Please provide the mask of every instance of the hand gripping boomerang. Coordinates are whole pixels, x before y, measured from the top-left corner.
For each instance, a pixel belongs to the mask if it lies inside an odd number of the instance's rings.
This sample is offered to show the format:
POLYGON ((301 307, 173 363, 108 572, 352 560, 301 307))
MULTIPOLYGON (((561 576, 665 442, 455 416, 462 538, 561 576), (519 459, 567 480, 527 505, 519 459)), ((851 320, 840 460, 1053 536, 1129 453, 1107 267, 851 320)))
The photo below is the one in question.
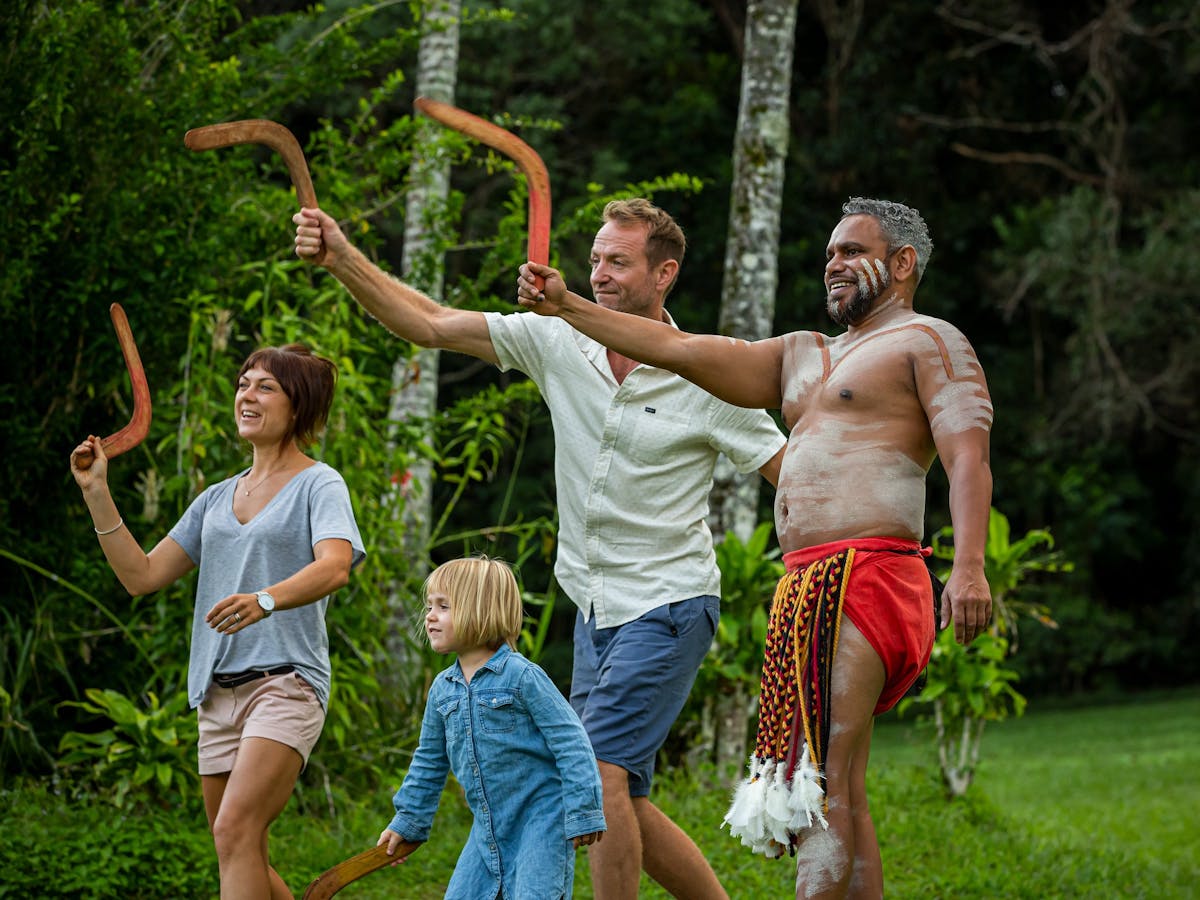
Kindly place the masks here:
MULTIPOLYGON (((134 407, 130 421, 124 428, 102 440, 102 444, 107 456, 111 458, 128 451, 140 444, 147 436, 152 416, 151 395, 136 343, 134 339, 124 309, 117 303, 111 303, 110 314, 124 358, 133 391, 134 407)), ((81 451, 75 455, 75 463, 79 469, 87 470, 94 463, 94 456, 90 450, 81 451)))
POLYGON ((310 883, 302 896, 302 900, 328 900, 344 887, 354 881, 381 868, 405 858, 420 846, 420 842, 410 842, 402 841, 397 846, 395 852, 388 856, 385 846, 377 846, 341 862, 327 870, 310 883))
MULTIPOLYGON (((542 159, 529 145, 512 133, 471 113, 451 105, 425 97, 419 97, 413 102, 418 111, 442 124, 494 149, 515 162, 527 181, 529 198, 528 209, 528 236, 527 259, 545 265, 549 264, 551 197, 548 173, 542 159)), ((543 279, 539 277, 534 279, 539 290, 543 287, 543 279)))
MULTIPOLYGON (((200 127, 187 131, 184 137, 185 146, 194 151, 202 151, 243 144, 262 144, 277 152, 285 162, 300 205, 307 208, 317 208, 316 197, 306 160, 297 139, 289 129, 273 121, 264 119, 248 119, 200 127)), ((313 263, 320 263, 325 253, 323 248, 317 255, 309 258, 313 263)))

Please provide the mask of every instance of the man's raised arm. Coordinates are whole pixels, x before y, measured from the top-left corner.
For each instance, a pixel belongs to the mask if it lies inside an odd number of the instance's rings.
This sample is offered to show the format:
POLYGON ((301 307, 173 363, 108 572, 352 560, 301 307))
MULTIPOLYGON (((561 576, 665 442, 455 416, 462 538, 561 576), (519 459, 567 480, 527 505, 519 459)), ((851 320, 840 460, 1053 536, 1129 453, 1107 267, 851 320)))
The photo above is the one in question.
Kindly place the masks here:
POLYGON ((782 342, 776 338, 753 342, 716 335, 698 335, 684 332, 664 322, 605 308, 568 291, 560 273, 551 267, 529 262, 521 267, 518 283, 518 300, 521 305, 541 315, 561 317, 576 329, 616 352, 640 362, 677 373, 720 399, 737 406, 756 409, 780 408, 782 401, 781 384, 782 342), (539 275, 546 283, 539 291, 533 279, 539 275))
POLYGON ((362 307, 399 337, 425 347, 452 350, 477 357, 494 364, 498 362, 483 313, 443 306, 421 292, 383 271, 348 241, 335 221, 321 209, 304 208, 292 217, 296 225, 295 252, 301 259, 309 259, 325 248, 326 254, 321 264, 343 284, 362 307))

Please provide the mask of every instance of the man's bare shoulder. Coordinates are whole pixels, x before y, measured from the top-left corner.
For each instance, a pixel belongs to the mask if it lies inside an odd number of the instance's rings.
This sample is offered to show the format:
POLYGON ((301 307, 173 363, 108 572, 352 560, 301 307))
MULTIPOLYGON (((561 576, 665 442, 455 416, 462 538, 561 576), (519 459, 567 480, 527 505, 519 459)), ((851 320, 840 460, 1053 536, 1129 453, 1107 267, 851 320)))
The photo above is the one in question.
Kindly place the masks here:
POLYGON ((933 361, 939 362, 947 377, 952 380, 963 378, 982 378, 982 370, 976 353, 966 335, 955 325, 945 320, 930 316, 917 314, 907 326, 915 333, 924 335, 924 341, 931 341, 935 352, 930 354, 933 361))
POLYGON ((952 338, 956 340, 966 340, 965 335, 957 326, 947 320, 924 314, 914 313, 912 319, 906 324, 912 327, 939 334, 945 338, 952 338))
POLYGON ((929 348, 930 343, 944 354, 949 353, 954 355, 963 354, 974 355, 969 340, 959 328, 946 320, 927 315, 914 313, 910 316, 887 325, 867 338, 880 337, 886 338, 888 344, 897 349, 911 349, 929 348))

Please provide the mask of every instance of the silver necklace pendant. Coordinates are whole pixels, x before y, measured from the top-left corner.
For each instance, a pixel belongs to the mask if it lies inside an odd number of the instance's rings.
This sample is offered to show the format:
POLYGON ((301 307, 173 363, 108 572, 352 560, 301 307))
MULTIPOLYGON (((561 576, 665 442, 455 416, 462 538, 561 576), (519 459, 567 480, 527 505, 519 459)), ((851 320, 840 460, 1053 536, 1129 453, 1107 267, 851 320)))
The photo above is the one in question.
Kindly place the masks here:
POLYGON ((244 488, 244 496, 249 496, 253 490, 255 490, 266 481, 278 473, 272 473, 259 480, 259 482, 248 488, 244 488))

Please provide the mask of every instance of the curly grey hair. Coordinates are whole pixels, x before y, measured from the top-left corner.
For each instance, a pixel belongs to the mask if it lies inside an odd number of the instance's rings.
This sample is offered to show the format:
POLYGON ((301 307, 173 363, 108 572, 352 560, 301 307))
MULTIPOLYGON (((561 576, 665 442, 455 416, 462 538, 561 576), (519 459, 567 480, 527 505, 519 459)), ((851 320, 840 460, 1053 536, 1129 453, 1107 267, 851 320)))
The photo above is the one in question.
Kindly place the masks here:
POLYGON ((926 223, 916 209, 897 202, 859 197, 852 197, 842 205, 843 216, 863 214, 875 217, 880 225, 881 231, 888 243, 889 254, 906 245, 911 245, 917 253, 917 282, 921 280, 933 249, 933 243, 926 223))

